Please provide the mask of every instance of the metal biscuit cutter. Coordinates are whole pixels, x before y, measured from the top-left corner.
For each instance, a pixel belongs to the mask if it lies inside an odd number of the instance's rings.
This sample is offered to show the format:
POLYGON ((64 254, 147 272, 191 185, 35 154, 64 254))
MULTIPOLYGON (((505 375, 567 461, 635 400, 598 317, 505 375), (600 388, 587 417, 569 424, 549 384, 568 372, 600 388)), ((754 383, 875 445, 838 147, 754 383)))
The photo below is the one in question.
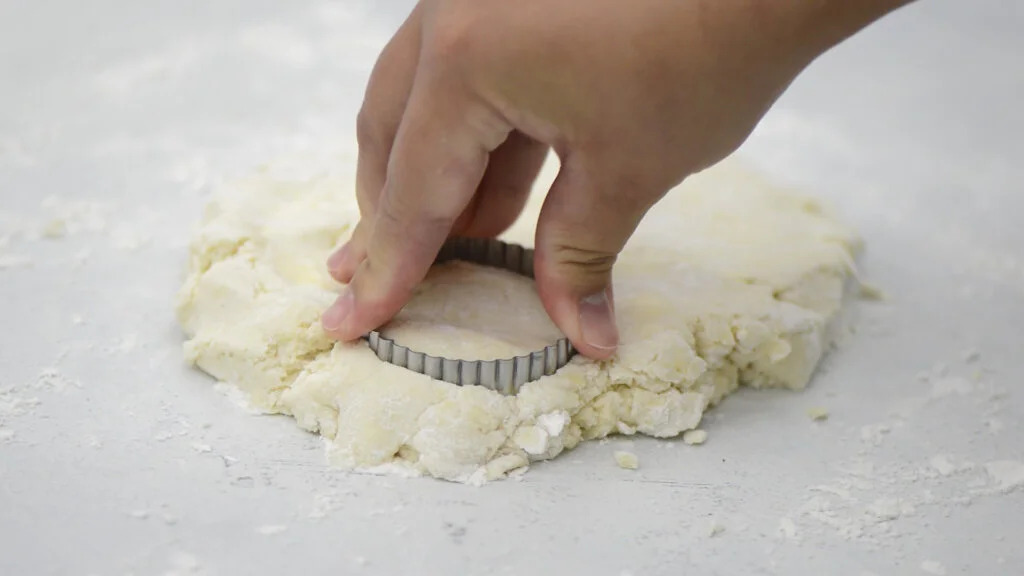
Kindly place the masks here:
MULTIPOLYGON (((576 352, 570 341, 564 337, 540 350, 525 355, 495 360, 471 360, 451 359, 418 352, 396 343, 375 330, 364 336, 370 347, 382 361, 440 380, 461 386, 482 386, 506 395, 515 395, 523 384, 554 373, 567 364, 576 352)), ((534 275, 533 262, 534 250, 494 239, 452 238, 445 243, 435 260, 435 264, 458 260, 507 270, 532 279, 534 275)))

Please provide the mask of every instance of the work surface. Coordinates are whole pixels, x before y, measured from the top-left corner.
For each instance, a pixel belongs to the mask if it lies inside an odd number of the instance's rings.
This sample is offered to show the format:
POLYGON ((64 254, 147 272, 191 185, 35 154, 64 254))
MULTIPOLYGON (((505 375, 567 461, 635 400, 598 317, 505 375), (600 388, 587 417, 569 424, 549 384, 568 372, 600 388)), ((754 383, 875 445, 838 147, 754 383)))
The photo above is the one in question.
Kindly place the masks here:
POLYGON ((893 16, 822 59, 795 84, 740 153, 774 176, 830 198, 868 241, 862 271, 888 295, 884 301, 854 303, 847 332, 806 393, 744 391, 714 410, 704 425, 711 435, 705 446, 627 437, 587 445, 533 469, 522 479, 475 488, 436 481, 349 474, 327 468, 321 443, 285 418, 252 416, 183 363, 172 308, 190 229, 217 180, 288 152, 351 147, 354 115, 377 51, 409 8, 409 3, 273 1, 188 2, 9 2, 0 9, 0 466, 0 575, 529 574, 659 575, 664 574, 1024 574, 1024 474, 1022 337, 1024 333, 1024 144, 1023 9, 1016 0, 967 2, 929 0, 893 16), (641 458, 638 471, 618 469, 611 454, 626 445, 641 458), (811 421, 810 408, 826 408, 828 420, 811 421))

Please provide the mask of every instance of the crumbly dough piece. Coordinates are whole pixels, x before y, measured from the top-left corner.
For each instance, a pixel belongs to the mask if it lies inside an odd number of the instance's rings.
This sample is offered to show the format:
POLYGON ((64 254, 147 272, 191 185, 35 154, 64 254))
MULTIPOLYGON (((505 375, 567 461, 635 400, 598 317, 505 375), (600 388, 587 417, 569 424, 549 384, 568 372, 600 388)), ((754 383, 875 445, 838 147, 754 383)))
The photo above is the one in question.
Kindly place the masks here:
MULTIPOLYGON (((220 380, 238 386, 261 411, 291 415, 301 427, 328 439, 333 463, 349 469, 382 469, 475 483, 498 478, 533 461, 550 459, 582 442, 627 430, 658 437, 672 437, 697 428, 703 413, 741 385, 801 389, 807 384, 826 347, 829 323, 837 316, 859 242, 853 232, 836 221, 817 201, 776 187, 728 162, 689 179, 653 209, 620 257, 614 284, 622 344, 614 360, 596 363, 579 356, 556 374, 526 385, 516 397, 506 397, 479 387, 457 387, 380 362, 362 342, 337 344, 324 335, 317 320, 339 289, 324 269, 328 254, 345 241, 358 216, 348 170, 301 177, 269 167, 225 187, 211 200, 191 247, 187 278, 179 293, 176 313, 188 338, 183 349, 188 361, 220 380)), ((393 339, 429 353, 461 358, 494 359, 537 349, 558 337, 529 280, 502 271, 453 262, 433 269, 411 303, 385 330, 393 339)), ((540 190, 505 239, 532 246, 533 227, 543 194, 540 190)), ((552 160, 537 183, 544 191, 558 169, 552 160)), ((351 158, 336 161, 334 166, 355 166, 351 158)))
POLYGON ((636 454, 626 451, 615 451, 613 455, 617 464, 621 468, 631 470, 637 470, 639 467, 639 460, 636 454))
POLYGON ((683 433, 683 440, 685 444, 693 446, 701 445, 707 442, 708 434, 705 430, 697 429, 688 430, 683 433))

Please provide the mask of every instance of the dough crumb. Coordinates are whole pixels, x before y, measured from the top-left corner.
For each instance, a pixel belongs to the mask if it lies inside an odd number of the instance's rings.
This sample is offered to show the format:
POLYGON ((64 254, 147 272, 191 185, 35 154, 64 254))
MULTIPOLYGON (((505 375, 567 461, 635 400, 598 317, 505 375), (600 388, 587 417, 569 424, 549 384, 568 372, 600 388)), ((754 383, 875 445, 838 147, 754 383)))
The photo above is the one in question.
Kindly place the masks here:
POLYGON ((67 226, 63 219, 53 219, 42 227, 41 234, 44 238, 53 239, 63 238, 67 233, 67 226))
POLYGON ((926 573, 939 576, 943 576, 947 574, 946 569, 942 563, 932 560, 926 560, 921 563, 921 569, 926 573))
POLYGON ((614 451, 614 457, 619 467, 624 469, 635 470, 639 468, 639 461, 637 456, 633 453, 625 451, 614 451))
POLYGON ((828 410, 822 407, 810 407, 806 412, 809 418, 817 422, 827 420, 830 414, 828 410))
POLYGON ((708 538, 712 538, 724 532, 725 528, 724 524, 717 520, 712 520, 708 526, 707 535, 708 538))
POLYGON ((912 514, 915 510, 913 506, 899 498, 893 497, 883 497, 872 503, 868 508, 868 512, 875 517, 882 521, 894 520, 906 515, 912 514))
POLYGON ((697 429, 685 431, 683 435, 683 442, 689 445, 700 445, 706 442, 708 434, 705 430, 697 429))
POLYGON ((887 300, 887 296, 881 288, 872 284, 866 283, 861 283, 859 287, 858 295, 862 300, 877 301, 882 301, 887 300))

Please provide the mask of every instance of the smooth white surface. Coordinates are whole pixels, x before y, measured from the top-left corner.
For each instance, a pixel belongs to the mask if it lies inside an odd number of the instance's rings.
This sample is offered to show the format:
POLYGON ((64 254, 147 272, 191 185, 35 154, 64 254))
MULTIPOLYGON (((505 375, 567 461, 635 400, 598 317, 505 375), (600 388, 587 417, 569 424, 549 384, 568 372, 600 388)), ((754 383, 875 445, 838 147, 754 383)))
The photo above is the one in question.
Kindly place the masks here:
POLYGON ((351 145, 352 121, 375 53, 408 9, 408 3, 237 2, 107 1, 6 3, 0 18, 0 237, 25 218, 43 218, 45 196, 100 203, 107 226, 54 240, 13 238, 0 254, 29 256, 33 266, 0 269, 0 388, 17 388, 0 399, 0 426, 15 435, 0 442, 0 574, 680 574, 926 574, 940 564, 948 574, 1021 574, 1024 494, 978 495, 992 486, 981 465, 992 460, 1024 460, 1021 344, 1024 339, 1024 143, 1024 74, 1019 63, 1024 10, 1016 0, 926 0, 879 24, 816 63, 774 109, 742 153, 772 174, 829 196, 867 237, 864 271, 891 296, 887 303, 855 305, 857 333, 846 338, 807 393, 743 391, 714 412, 705 446, 627 438, 583 448, 533 470, 525 479, 476 489, 434 481, 341 474, 326 467, 320 443, 283 418, 253 417, 213 389, 209 380, 183 366, 170 303, 181 276, 184 242, 215 179, 292 150, 351 145), (893 508, 889 496, 919 503, 881 535, 872 518, 893 508), (939 453, 980 466, 944 477, 928 462, 939 453), (920 381, 915 375, 942 363, 965 380, 920 381), (612 453, 625 447, 641 458, 638 472, 618 469, 612 453), (40 401, 21 416, 3 416, 11 398, 40 401), (52 366, 71 384, 47 387, 38 375, 52 366), (831 412, 825 423, 813 423, 805 411, 820 406, 831 412), (829 501, 833 515, 808 513, 817 497, 829 501), (846 467, 857 455, 873 469, 846 467), (981 353, 974 364, 963 359, 971 348, 981 353))

